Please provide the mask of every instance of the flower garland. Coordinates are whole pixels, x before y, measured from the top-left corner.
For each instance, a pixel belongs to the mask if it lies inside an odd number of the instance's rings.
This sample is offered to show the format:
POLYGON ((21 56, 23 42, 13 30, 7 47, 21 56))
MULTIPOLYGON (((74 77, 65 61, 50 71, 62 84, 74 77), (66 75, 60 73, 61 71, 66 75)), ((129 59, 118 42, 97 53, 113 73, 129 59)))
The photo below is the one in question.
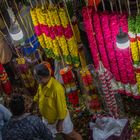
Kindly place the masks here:
POLYGON ((129 29, 130 44, 132 59, 134 64, 138 64, 140 59, 139 58, 139 52, 137 44, 137 40, 135 30, 135 18, 133 17, 129 17, 128 21, 129 29))
POLYGON ((95 31, 95 35, 96 37, 97 43, 101 57, 102 62, 105 67, 106 68, 110 71, 109 59, 108 58, 104 42, 103 34, 102 33, 102 29, 100 21, 100 16, 97 12, 93 12, 93 18, 92 16, 93 20, 93 23, 94 21, 93 27, 95 31))
POLYGON ((35 84, 35 81, 31 72, 30 69, 29 69, 27 64, 26 63, 24 58, 22 57, 20 57, 16 59, 18 64, 19 70, 23 81, 26 88, 31 89, 33 89, 35 84))
MULTIPOLYGON (((125 64, 127 69, 125 70, 127 71, 128 83, 129 84, 125 85, 126 92, 131 95, 132 94, 134 95, 138 92, 136 92, 137 90, 136 79, 134 70, 132 61, 131 56, 130 49, 128 48, 122 51, 124 59, 125 64), (134 91, 131 90, 133 89, 134 91)), ((121 16, 120 19, 120 24, 123 30, 123 31, 127 33, 128 31, 128 22, 127 18, 125 14, 121 15, 119 16, 121 16)))
POLYGON ((4 91, 7 95, 10 95, 12 91, 12 86, 10 82, 7 74, 4 68, 3 67, 3 66, 0 62, 0 82, 2 83, 2 87, 4 91))
POLYGON ((100 61, 99 69, 98 67, 97 72, 99 76, 99 78, 101 82, 101 84, 103 91, 106 102, 106 104, 110 113, 117 118, 119 117, 118 108, 115 97, 116 91, 115 92, 112 88, 112 81, 113 77, 111 73, 107 70, 101 62, 100 61))
MULTIPOLYGON (((136 26, 137 40, 137 46, 139 49, 138 56, 140 57, 139 55, 140 51, 140 22, 139 24, 140 20, 140 16, 139 13, 136 17, 136 23, 135 28, 136 26)), ((138 86, 139 96, 140 94, 140 74, 139 67, 139 63, 137 63, 138 65, 137 64, 138 68, 138 70, 137 70, 136 71, 136 78, 138 86)), ((136 69, 137 69, 137 68, 136 66, 136 69)), ((139 60, 140 62, 140 59, 139 60)))
POLYGON ((92 75, 89 69, 87 68, 83 68, 80 72, 81 79, 83 84, 83 88, 84 87, 86 92, 88 93, 87 98, 88 106, 91 111, 96 112, 101 110, 101 106, 100 105, 98 96, 96 87, 97 86, 93 85, 94 80, 92 75))
POLYGON ((60 70, 60 74, 62 77, 63 82, 65 87, 67 96, 69 101, 73 106, 73 107, 77 107, 79 104, 79 98, 78 96, 79 92, 77 88, 77 86, 75 82, 75 78, 73 72, 72 73, 72 68, 70 67, 66 67, 60 70))
POLYGON ((120 77, 119 72, 117 65, 116 54, 115 54, 113 42, 111 37, 111 33, 109 25, 109 14, 105 12, 101 15, 101 20, 103 32, 104 37, 105 41, 105 45, 107 46, 107 52, 109 52, 111 53, 108 53, 109 61, 110 59, 111 70, 112 74, 113 74, 117 81, 120 81, 120 77))
POLYGON ((58 11, 62 26, 64 29, 64 30, 67 29, 64 34, 65 34, 65 35, 67 42, 67 43, 69 47, 69 51, 71 55, 72 59, 72 63, 74 63, 77 67, 79 64, 78 50, 78 46, 73 34, 72 29, 71 29, 69 21, 65 11, 64 8, 60 8, 58 11))
MULTIPOLYGON (((119 30, 119 25, 117 16, 119 16, 115 14, 111 14, 110 21, 110 26, 112 38, 113 43, 114 43, 115 48, 116 52, 115 50, 116 53, 117 61, 120 73, 121 81, 123 84, 127 84, 128 82, 126 68, 124 62, 124 60, 121 50, 116 47, 116 36, 119 30)), ((120 84, 120 86, 123 86, 121 84, 120 84)), ((120 87, 118 87, 120 88, 122 87, 120 87)))
POLYGON ((41 31, 40 27, 37 16, 36 16, 39 10, 40 9, 33 8, 35 9, 31 9, 30 12, 32 18, 33 24, 35 27, 34 29, 36 34, 38 37, 38 39, 42 47, 45 48, 45 44, 44 39, 42 34, 41 36, 41 31))
POLYGON ((58 60, 60 60, 61 52, 62 50, 62 53, 64 60, 67 64, 74 64, 75 67, 78 67, 80 63, 78 53, 78 49, 77 42, 75 41, 73 33, 67 16, 64 8, 60 8, 58 9, 55 7, 49 7, 49 8, 42 11, 42 9, 38 7, 37 9, 36 7, 36 16, 38 20, 38 24, 33 18, 35 18, 32 16, 33 21, 38 37, 43 36, 42 40, 44 38, 46 46, 44 46, 44 47, 46 51, 47 55, 58 60))
POLYGON ((88 38, 88 39, 90 46, 91 51, 93 59, 93 61, 95 68, 98 68, 99 64, 99 55, 96 42, 95 38, 94 34, 95 36, 92 24, 92 16, 91 18, 92 14, 92 10, 94 10, 90 7, 84 7, 82 10, 83 19, 85 28, 88 38))

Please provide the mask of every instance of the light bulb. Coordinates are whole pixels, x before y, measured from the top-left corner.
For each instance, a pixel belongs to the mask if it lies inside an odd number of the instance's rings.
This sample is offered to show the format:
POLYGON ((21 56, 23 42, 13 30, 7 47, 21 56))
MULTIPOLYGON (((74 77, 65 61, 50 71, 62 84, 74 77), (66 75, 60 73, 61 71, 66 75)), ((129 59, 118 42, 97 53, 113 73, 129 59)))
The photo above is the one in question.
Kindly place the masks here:
POLYGON ((127 33, 123 32, 121 28, 120 29, 120 30, 116 38, 116 44, 119 49, 125 49, 129 47, 130 45, 130 41, 127 33))
POLYGON ((15 23, 13 23, 10 28, 10 34, 11 38, 15 41, 19 41, 23 39, 24 36, 22 31, 17 22, 15 23))

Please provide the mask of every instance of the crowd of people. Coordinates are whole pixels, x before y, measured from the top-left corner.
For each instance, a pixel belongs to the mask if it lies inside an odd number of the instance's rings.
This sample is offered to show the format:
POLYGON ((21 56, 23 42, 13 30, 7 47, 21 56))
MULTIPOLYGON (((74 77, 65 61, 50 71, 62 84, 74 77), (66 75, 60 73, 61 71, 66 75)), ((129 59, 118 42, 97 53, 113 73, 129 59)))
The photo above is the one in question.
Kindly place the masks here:
POLYGON ((56 138, 56 134, 61 133, 65 140, 82 140, 82 136, 75 131, 74 130, 73 123, 72 123, 69 112, 67 108, 65 94, 65 90, 63 86, 53 77, 51 75, 51 70, 47 62, 43 62, 43 63, 36 65, 34 69, 34 75, 39 84, 39 86, 30 108, 30 113, 26 113, 25 110, 25 102, 24 98, 20 93, 18 94, 13 94, 11 98, 9 103, 9 107, 10 111, 2 105, 0 105, 0 132, 1 138, 0 140, 52 140, 56 138), (32 115, 34 108, 38 105, 42 118, 32 115))

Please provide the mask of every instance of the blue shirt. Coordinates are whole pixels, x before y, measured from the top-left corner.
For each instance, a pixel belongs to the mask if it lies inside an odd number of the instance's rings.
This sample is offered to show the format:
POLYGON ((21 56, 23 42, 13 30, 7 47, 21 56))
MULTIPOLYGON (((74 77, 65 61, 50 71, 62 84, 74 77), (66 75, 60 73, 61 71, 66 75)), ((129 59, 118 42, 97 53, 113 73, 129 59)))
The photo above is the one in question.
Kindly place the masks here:
POLYGON ((2 140, 1 132, 4 125, 10 118, 12 115, 10 111, 5 107, 1 104, 0 105, 0 140, 2 140))
POLYGON ((27 114, 25 114, 19 118, 11 118, 8 123, 4 126, 4 128, 2 132, 3 140, 51 140, 53 139, 51 134, 50 132, 39 117, 34 116, 27 114))

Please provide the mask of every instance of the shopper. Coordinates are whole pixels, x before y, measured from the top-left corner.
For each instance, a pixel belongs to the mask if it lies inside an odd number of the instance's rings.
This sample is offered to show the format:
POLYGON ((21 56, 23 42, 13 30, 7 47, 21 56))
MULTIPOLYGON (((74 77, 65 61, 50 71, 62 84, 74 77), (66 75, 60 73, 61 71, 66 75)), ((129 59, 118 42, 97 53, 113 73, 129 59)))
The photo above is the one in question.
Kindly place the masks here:
POLYGON ((10 109, 13 114, 13 115, 9 121, 4 127, 2 132, 3 140, 52 140, 52 136, 50 132, 44 124, 41 119, 35 116, 33 116, 28 113, 26 113, 24 112, 25 108, 24 104, 24 100, 23 96, 19 95, 13 95, 12 99, 11 100, 9 105, 10 107, 10 109))
POLYGON ((32 108, 34 108, 35 104, 38 103, 41 115, 43 116, 43 120, 44 122, 53 134, 54 138, 56 133, 61 133, 65 135, 65 138, 75 140, 82 140, 82 139, 81 135, 74 131, 73 127, 73 123, 71 121, 68 109, 67 108, 65 96, 65 91, 63 87, 56 79, 51 76, 51 71, 50 67, 48 67, 47 63, 44 62, 34 67, 36 68, 35 69, 34 72, 36 78, 39 83, 39 85, 37 93, 34 98, 34 102, 32 108))
POLYGON ((2 134, 1 134, 4 124, 9 120, 12 115, 10 111, 5 107, 1 104, 0 105, 0 140, 2 140, 2 134))

